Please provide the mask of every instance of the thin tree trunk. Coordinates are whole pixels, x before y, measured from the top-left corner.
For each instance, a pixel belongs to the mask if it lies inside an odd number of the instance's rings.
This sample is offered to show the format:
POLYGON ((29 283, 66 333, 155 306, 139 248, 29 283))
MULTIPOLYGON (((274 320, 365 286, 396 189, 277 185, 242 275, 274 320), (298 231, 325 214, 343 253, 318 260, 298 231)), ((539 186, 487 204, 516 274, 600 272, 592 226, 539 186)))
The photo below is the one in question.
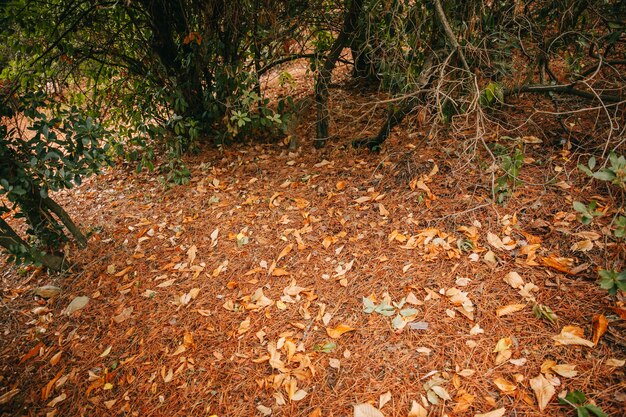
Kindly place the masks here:
POLYGON ((48 269, 55 271, 60 271, 63 267, 63 259, 57 256, 40 252, 26 243, 8 224, 5 220, 0 217, 0 245, 9 251, 17 247, 21 247, 25 249, 34 261, 41 264, 48 269))
POLYGON ((316 136, 315 147, 320 148, 324 146, 329 136, 328 86, 331 81, 332 72, 344 47, 348 45, 355 32, 358 18, 362 9, 363 4, 363 0, 352 0, 351 4, 346 13, 342 29, 332 45, 329 53, 326 58, 322 67, 319 72, 315 85, 315 94, 317 110, 316 136))
POLYGON ((48 197, 42 200, 45 207, 54 213, 61 221, 70 232, 76 240, 79 247, 83 248, 87 246, 87 240, 83 233, 79 229, 65 210, 53 200, 48 197))

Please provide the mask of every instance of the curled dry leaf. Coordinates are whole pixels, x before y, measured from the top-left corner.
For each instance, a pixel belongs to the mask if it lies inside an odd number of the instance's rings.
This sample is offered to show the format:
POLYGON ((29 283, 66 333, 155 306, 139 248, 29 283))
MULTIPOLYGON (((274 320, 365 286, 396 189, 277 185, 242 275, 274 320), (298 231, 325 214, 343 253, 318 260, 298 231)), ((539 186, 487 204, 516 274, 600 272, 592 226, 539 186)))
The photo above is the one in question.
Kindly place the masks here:
POLYGON ((333 328, 328 328, 326 329, 328 336, 334 339, 338 339, 340 337, 345 333, 356 330, 356 329, 344 324, 340 324, 333 328))
POLYGON ((543 374, 541 374, 534 378, 530 379, 530 385, 536 396, 538 403, 540 411, 544 410, 554 395, 555 393, 555 389, 553 385, 545 378, 543 374))
POLYGON ((593 332, 592 341, 596 347, 600 339, 608 329, 608 322, 605 316, 601 314, 597 314, 599 315, 594 316, 592 323, 593 332))

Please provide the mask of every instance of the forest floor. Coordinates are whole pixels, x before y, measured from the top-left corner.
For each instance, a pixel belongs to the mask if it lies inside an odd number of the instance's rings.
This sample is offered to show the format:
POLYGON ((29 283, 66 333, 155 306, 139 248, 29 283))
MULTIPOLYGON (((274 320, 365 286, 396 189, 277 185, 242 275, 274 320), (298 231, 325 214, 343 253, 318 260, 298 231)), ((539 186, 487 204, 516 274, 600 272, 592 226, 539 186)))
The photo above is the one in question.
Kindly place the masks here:
MULTIPOLYGON (((579 390, 611 416, 626 415, 626 367, 625 306, 597 286, 597 270, 624 256, 624 248, 606 238, 616 205, 605 187, 589 180, 575 165, 588 159, 534 131, 513 139, 495 132, 485 138, 508 152, 518 149, 524 158, 517 183, 509 182, 510 195, 500 204, 492 204, 495 164, 480 142, 440 131, 435 142, 418 120, 396 130, 380 154, 351 149, 348 142, 374 122, 356 116, 372 97, 333 90, 334 106, 345 105, 333 122, 338 138, 319 151, 310 147, 312 113, 303 124, 302 147, 291 154, 283 144, 236 145, 219 150, 210 148, 186 160, 193 177, 188 185, 168 187, 153 173, 134 173, 131 168, 115 167, 72 190, 56 196, 78 223, 92 232, 87 250, 68 246, 67 257, 74 265, 67 274, 54 276, 33 268, 19 269, 1 261, 0 388, 1 415, 56 416, 347 416, 358 415, 413 416, 471 416, 485 412, 490 416, 574 416, 575 408, 557 403, 559 392, 579 390), (604 214, 585 227, 572 207, 573 201, 589 202, 594 197, 604 214), (34 294, 44 284, 60 287, 60 293, 47 299, 34 294), (66 311, 73 299, 88 296, 88 304, 74 312, 66 311), (544 316, 534 316, 533 305, 544 306, 544 316), (549 309, 557 316, 551 324, 549 309)), ((370 117, 379 121, 384 109, 370 117)))

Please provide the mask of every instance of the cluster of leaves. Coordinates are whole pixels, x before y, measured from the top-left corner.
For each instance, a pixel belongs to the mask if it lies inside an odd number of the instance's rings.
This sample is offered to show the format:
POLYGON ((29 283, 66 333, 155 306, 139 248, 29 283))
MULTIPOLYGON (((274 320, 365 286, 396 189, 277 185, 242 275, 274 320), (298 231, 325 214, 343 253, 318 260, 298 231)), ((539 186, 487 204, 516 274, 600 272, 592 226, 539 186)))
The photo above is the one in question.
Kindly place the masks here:
POLYGON ((583 392, 576 390, 568 392, 564 392, 565 395, 559 395, 558 398, 559 403, 563 405, 568 405, 574 408, 578 417, 587 417, 591 416, 602 417, 608 417, 608 415, 599 407, 593 404, 587 402, 586 396, 583 392))
MULTIPOLYGON (((605 167, 596 169, 597 163, 595 157, 591 157, 586 166, 579 163, 578 167, 582 172, 595 179, 613 184, 622 190, 626 190, 626 158, 622 155, 611 152, 605 167)), ((617 291, 626 291, 626 270, 620 271, 603 269, 599 271, 599 284, 601 288, 605 289, 612 295, 617 294, 617 291)), ((576 211, 580 213, 579 218, 582 224, 587 225, 591 223, 594 218, 602 216, 604 213, 597 209, 597 203, 595 200, 586 205, 578 201, 573 202, 573 206, 576 211)), ((619 241, 623 241, 626 234, 626 217, 617 213, 613 220, 613 237, 619 241)))

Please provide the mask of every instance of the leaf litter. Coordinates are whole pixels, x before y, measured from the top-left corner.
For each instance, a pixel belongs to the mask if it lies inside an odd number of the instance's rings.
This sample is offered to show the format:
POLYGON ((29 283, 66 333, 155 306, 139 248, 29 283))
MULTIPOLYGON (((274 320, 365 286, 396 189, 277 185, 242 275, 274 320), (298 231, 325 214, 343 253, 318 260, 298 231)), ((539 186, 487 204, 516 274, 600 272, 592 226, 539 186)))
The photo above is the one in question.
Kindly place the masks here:
MULTIPOLYGON (((496 417, 511 414, 561 416, 556 392, 581 389, 606 411, 619 412, 619 387, 625 373, 623 347, 619 350, 619 329, 624 329, 624 305, 611 304, 588 278, 588 263, 601 266, 601 229, 579 228, 570 203, 578 188, 522 186, 525 193, 501 206, 490 206, 490 189, 475 193, 465 185, 489 182, 478 167, 458 172, 442 148, 455 146, 414 148, 392 140, 385 156, 338 149, 289 153, 276 145, 232 146, 228 159, 211 150, 186 161, 192 172, 191 184, 166 190, 149 176, 110 168, 98 179, 75 189, 89 200, 78 205, 71 192, 58 198, 81 223, 100 226, 86 251, 73 248, 69 256, 79 267, 72 279, 53 281, 41 274, 27 282, 11 271, 12 286, 3 281, 3 304, 18 312, 13 325, 2 324, 0 404, 13 410, 25 407, 40 415, 145 415, 157 409, 163 415, 202 413, 219 416, 260 415, 349 415, 360 416, 441 414, 496 417), (402 181, 400 158, 407 156, 418 161, 436 161, 424 173, 402 181)), ((539 179, 543 166, 524 166, 523 175, 539 179)), ((565 164, 557 154, 542 157, 550 167, 565 164)), ((574 184, 573 179, 562 175, 556 180, 574 184)))

